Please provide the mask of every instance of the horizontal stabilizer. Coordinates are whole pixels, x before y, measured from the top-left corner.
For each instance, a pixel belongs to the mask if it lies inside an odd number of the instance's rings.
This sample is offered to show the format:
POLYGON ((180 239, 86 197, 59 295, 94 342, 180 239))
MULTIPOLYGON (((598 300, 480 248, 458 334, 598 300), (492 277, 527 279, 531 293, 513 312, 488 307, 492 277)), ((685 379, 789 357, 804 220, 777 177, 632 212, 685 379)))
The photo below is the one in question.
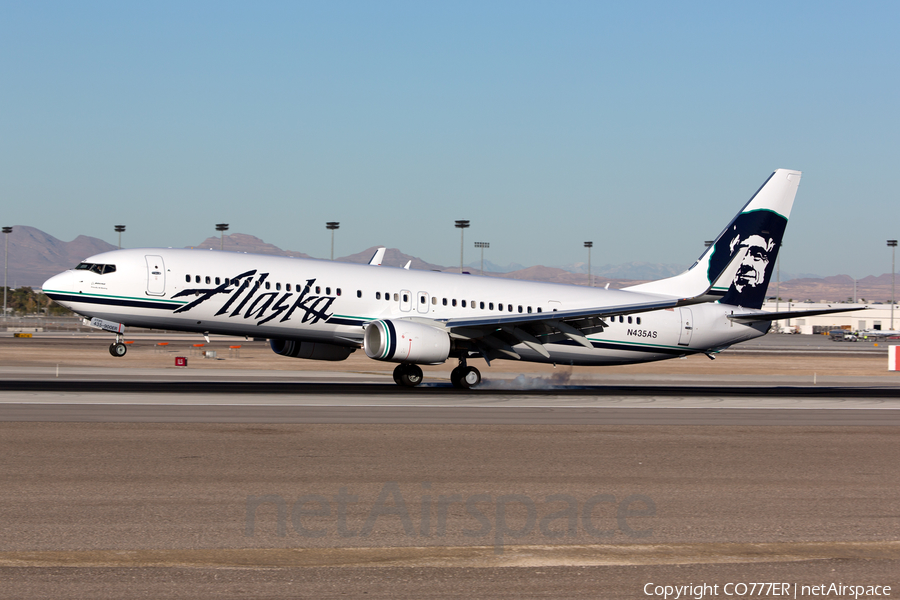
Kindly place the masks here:
POLYGON ((860 307, 858 308, 824 309, 818 310, 796 311, 768 312, 764 312, 748 314, 728 315, 729 320, 746 323, 751 322, 760 322, 812 316, 865 310, 869 307, 860 307))

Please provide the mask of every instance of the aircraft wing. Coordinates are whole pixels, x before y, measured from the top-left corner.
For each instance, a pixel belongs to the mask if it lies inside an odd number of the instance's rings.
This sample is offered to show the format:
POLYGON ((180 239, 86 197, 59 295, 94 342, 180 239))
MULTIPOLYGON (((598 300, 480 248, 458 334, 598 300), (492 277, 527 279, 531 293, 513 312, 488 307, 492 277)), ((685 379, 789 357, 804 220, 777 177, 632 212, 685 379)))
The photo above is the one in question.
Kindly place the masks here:
POLYGON ((859 307, 857 308, 839 308, 799 311, 761 312, 748 314, 728 315, 728 318, 733 321, 746 323, 753 322, 760 322, 829 314, 858 311, 867 309, 867 307, 859 307))

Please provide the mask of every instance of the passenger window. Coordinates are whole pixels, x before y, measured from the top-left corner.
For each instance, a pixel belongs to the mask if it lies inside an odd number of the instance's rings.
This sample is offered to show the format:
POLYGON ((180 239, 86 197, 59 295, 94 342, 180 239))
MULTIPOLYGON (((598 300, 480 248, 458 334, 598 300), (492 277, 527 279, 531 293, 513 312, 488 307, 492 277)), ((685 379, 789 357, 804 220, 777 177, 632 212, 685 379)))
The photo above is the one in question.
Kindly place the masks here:
POLYGON ((619 323, 624 323, 624 317, 620 315, 618 319, 619 321, 619 323))
POLYGON ((494 303, 489 303, 489 310, 493 310, 494 308, 494 303))
POLYGON ((361 290, 357 290, 357 298, 361 298, 362 296, 362 292, 361 290))
POLYGON ((205 278, 205 282, 206 284, 210 284, 211 282, 211 280, 210 276, 206 276, 205 278))
POLYGON ((427 301, 425 296, 420 296, 420 304, 427 304, 427 301))
POLYGON ((321 292, 321 288, 320 286, 316 286, 315 288, 315 292, 316 294, 320 294, 321 292))
POLYGON ((409 300, 408 294, 403 293, 403 302, 408 302, 409 300))
POLYGON ((639 325, 641 324, 641 317, 636 317, 636 324, 639 325))
POLYGON ((630 316, 628 316, 627 319, 628 324, 631 324, 632 322, 632 317, 630 316))
POLYGON ((196 275, 195 278, 195 283, 198 283, 198 285, 201 281, 201 277, 198 275, 196 275))
POLYGON ((448 305, 448 301, 447 298, 443 298, 442 301, 443 306, 447 306, 448 305))
POLYGON ((483 301, 479 303, 479 307, 480 309, 484 309, 485 308, 485 304, 483 301))
POLYGON ((470 302, 470 306, 473 310, 474 309, 476 308, 476 300, 475 302, 474 300, 470 302))
POLYGON ((527 308, 527 312, 530 313, 532 313, 532 307, 528 306, 527 308))
POLYGON ((267 289, 267 290, 271 288, 271 285, 269 281, 266 281, 265 284, 265 289, 267 289))
POLYGON ((541 313, 542 312, 542 308, 540 307, 538 307, 537 310, 538 313, 541 313))
POLYGON ((509 312, 513 312, 513 306, 511 305, 507 305, 507 311, 509 312))
POLYGON ((523 312, 523 308, 520 304, 518 307, 518 312, 521 313, 523 312))
POLYGON ((275 284, 275 289, 278 291, 282 290, 281 289, 281 285, 279 281, 278 283, 275 284))
POLYGON ((221 278, 217 277, 215 279, 215 284, 218 285, 220 284, 220 279, 221 278))
POLYGON ((191 280, 191 276, 188 274, 186 274, 185 279, 186 282, 189 283, 190 283, 191 280))
POLYGON ((331 289, 330 287, 326 287, 326 295, 331 295, 331 289))
POLYGON ((457 305, 457 301, 456 299, 452 299, 451 304, 454 307, 458 306, 457 305))
POLYGON ((288 292, 292 291, 291 290, 291 285, 292 284, 289 283, 285 284, 285 290, 288 292))
MULTIPOLYGON (((393 299, 395 302, 399 300, 399 295, 398 293, 394 293, 393 295, 393 299)), ((386 294, 385 298, 388 299, 388 295, 386 294)))
POLYGON ((504 308, 502 304, 503 303, 499 303, 498 306, 498 310, 503 312, 504 308))
POLYGON ((437 298, 433 296, 432 297, 432 305, 437 305, 437 298))
POLYGON ((462 299, 464 300, 461 300, 461 307, 465 308, 466 306, 466 300, 462 299))
POLYGON ((376 300, 381 300, 381 294, 380 292, 376 292, 375 296, 376 298, 376 300))
POLYGON ((336 296, 341 296, 341 288, 336 288, 336 296))

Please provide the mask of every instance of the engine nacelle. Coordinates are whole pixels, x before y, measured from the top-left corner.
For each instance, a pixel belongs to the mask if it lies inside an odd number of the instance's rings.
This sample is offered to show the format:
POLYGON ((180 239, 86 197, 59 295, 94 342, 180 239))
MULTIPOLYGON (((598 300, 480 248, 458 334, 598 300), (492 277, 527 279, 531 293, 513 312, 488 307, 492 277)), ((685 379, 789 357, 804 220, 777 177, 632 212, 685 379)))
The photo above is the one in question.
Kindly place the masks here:
POLYGON ((325 343, 278 339, 269 339, 271 349, 278 355, 304 359, 330 361, 341 361, 347 359, 352 352, 354 352, 355 348, 339 346, 325 343))
POLYGON ((369 323, 366 327, 364 338, 364 350, 369 358, 383 361, 427 364, 442 363, 449 357, 450 347, 450 338, 448 332, 424 324, 402 320, 377 320, 369 323))

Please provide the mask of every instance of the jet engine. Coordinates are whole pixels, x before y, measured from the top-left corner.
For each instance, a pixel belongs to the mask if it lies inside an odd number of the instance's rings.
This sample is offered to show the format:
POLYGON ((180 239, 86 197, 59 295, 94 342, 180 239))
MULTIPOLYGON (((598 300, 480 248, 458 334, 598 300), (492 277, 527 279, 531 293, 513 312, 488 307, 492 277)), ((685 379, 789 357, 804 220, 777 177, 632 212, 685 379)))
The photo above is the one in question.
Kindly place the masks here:
POLYGON ((305 359, 329 361, 341 361, 347 359, 352 352, 354 352, 355 348, 339 346, 325 343, 301 341, 297 340, 271 339, 269 341, 271 349, 278 355, 305 359))
POLYGON ((424 324, 402 320, 377 320, 369 323, 366 327, 363 346, 367 356, 372 359, 392 362, 430 364, 442 363, 449 357, 450 347, 450 337, 446 331, 424 324))

